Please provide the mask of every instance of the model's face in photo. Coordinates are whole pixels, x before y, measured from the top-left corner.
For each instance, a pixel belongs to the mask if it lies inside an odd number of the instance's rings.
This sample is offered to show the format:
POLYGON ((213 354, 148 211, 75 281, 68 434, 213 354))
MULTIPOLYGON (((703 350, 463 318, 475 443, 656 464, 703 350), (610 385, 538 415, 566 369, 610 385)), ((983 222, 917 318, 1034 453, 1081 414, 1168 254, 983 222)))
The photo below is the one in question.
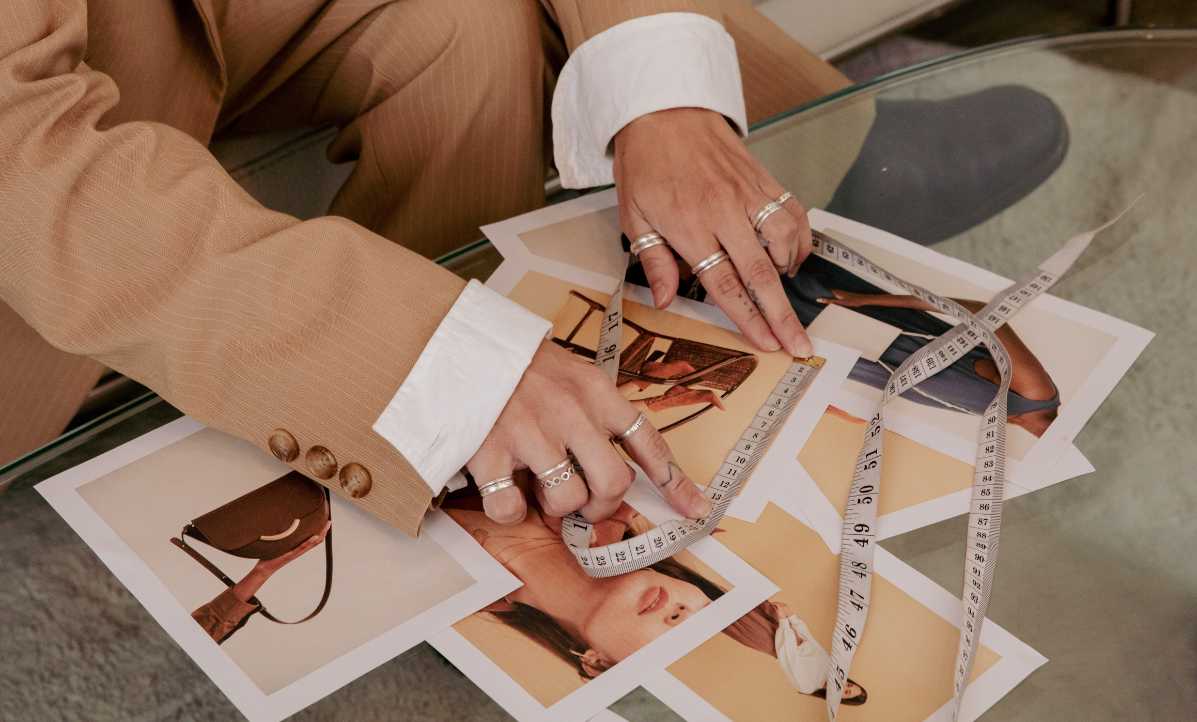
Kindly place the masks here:
POLYGON ((711 602, 697 586, 651 570, 643 570, 610 579, 603 587, 604 600, 581 631, 591 648, 612 662, 620 661, 687 619, 697 611, 707 606, 711 602))

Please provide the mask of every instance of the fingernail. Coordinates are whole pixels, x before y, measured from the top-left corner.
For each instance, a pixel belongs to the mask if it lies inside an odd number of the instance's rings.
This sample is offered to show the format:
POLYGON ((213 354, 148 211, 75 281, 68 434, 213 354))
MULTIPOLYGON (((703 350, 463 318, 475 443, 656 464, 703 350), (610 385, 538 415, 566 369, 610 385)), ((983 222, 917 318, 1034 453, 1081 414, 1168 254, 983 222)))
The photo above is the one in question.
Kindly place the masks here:
POLYGON ((666 294, 664 287, 660 284, 652 284, 651 288, 654 304, 658 309, 663 307, 666 294))
POLYGON ((829 299, 825 298, 818 298, 817 297, 816 302, 825 305, 829 303, 829 299))
POLYGON ((772 334, 760 345, 764 350, 770 352, 779 350, 781 346, 780 342, 772 334))
POLYGON ((793 346, 790 352, 794 356, 805 359, 813 355, 813 347, 807 335, 804 333, 797 336, 793 342, 793 346))
POLYGON ((711 512, 713 507, 709 499, 704 496, 698 495, 697 500, 690 503, 690 518, 700 518, 708 516, 711 512))

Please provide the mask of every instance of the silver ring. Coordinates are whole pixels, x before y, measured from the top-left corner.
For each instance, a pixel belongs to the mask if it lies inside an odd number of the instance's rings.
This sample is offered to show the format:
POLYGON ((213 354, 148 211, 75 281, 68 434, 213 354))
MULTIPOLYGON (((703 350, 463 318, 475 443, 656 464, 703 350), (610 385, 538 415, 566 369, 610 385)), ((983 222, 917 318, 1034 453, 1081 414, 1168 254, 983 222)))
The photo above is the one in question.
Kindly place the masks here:
POLYGON ((578 472, 571 458, 567 457, 566 459, 548 470, 536 474, 537 481, 541 487, 547 491, 563 483, 568 481, 578 472))
POLYGON ((691 268, 691 272, 697 277, 722 262, 728 260, 729 256, 725 251, 720 250, 704 258, 691 268))
POLYGON ((635 256, 639 256, 643 251, 656 246, 666 244, 664 237, 660 234, 655 232, 650 232, 636 238, 629 246, 629 251, 635 256))
POLYGON ((777 198, 774 201, 780 205, 783 205, 790 200, 794 199, 794 195, 792 192, 786 191, 777 198))
POLYGON ((782 203, 776 200, 767 203, 755 214, 752 224, 755 232, 760 233, 761 225, 772 215, 782 209, 782 203))
POLYGON ((618 442, 622 444, 623 442, 627 440, 647 422, 647 416, 643 413, 639 413, 639 414, 630 426, 616 437, 618 442))
POLYGON ((571 464, 572 458, 568 456, 557 464, 550 468, 539 472, 535 472, 536 479, 539 479, 551 476, 555 474, 562 469, 571 464))
POLYGON ((478 486, 478 492, 480 496, 484 498, 490 495, 511 487, 515 485, 513 474, 494 479, 478 486))

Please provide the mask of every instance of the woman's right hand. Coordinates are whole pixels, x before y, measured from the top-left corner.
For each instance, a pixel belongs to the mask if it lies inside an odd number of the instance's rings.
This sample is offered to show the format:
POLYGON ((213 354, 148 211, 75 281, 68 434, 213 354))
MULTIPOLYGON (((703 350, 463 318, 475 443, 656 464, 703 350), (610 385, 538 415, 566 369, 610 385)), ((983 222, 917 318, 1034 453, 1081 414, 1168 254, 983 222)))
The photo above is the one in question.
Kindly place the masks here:
MULTIPOLYGON (((546 490, 537 482, 534 491, 545 514, 559 517, 579 510, 591 522, 610 517, 618 508, 635 474, 611 443, 613 438, 632 426, 639 415, 602 370, 550 341, 543 341, 494 427, 466 468, 480 486, 526 467, 534 473, 553 468, 572 454, 580 465, 570 479, 546 490)), ((676 463, 665 439, 647 422, 622 443, 622 447, 654 483, 677 512, 690 518, 701 518, 710 512, 710 504, 676 463)), ((518 523, 527 513, 527 504, 518 486, 512 486, 484 497, 483 504, 487 516, 499 523, 518 523)))

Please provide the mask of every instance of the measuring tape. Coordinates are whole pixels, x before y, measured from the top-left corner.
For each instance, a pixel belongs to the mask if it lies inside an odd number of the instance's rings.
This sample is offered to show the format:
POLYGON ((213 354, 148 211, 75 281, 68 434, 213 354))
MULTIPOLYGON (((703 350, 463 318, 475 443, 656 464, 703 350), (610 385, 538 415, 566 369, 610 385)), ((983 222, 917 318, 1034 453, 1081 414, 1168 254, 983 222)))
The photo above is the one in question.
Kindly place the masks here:
MULTIPOLYGON (((576 512, 562 519, 562 538, 588 576, 599 578, 611 577, 642 569, 672 556, 715 529, 768 447, 771 441, 823 365, 823 359, 813 358, 806 360, 795 360, 776 385, 728 454, 716 475, 702 492, 712 505, 712 512, 701 520, 673 519, 633 538, 591 549, 592 524, 576 512)), ((623 318, 622 309, 622 280, 606 305, 601 325, 595 363, 615 381, 619 370, 620 341, 623 318)))
MULTIPOLYGON (((813 254, 871 279, 898 287, 957 322, 956 326, 911 355, 892 373, 868 427, 855 467, 842 525, 839 588, 826 695, 828 717, 835 721, 854 655, 862 638, 870 603, 883 451, 884 410, 887 403, 948 367, 979 344, 987 348, 1001 376, 998 391, 982 415, 969 515, 962 600, 964 611, 954 673, 953 719, 958 717, 963 693, 972 668, 991 592, 998 548, 1005 485, 1007 401, 1012 375, 1010 358, 995 332, 1026 305, 1050 288, 1073 264, 1097 234, 1117 221, 1125 211, 1101 227, 1074 237, 1030 275, 1006 288, 975 315, 959 304, 902 279, 819 231, 813 231, 813 254)), ((587 574, 593 577, 611 577, 647 567, 678 552, 714 529, 776 434, 821 367, 821 359, 795 360, 729 454, 719 472, 702 493, 712 502, 712 514, 700 520, 671 520, 632 539, 591 549, 592 525, 575 512, 563 520, 561 536, 587 574)), ((618 376, 623 284, 621 280, 605 309, 595 361, 613 380, 618 376)))
POLYGON ((896 286, 958 322, 954 328, 907 358, 891 375, 868 427, 856 464, 843 518, 837 615, 833 634, 826 700, 829 718, 835 720, 854 654, 859 646, 869 609, 883 453, 882 444, 885 404, 951 365, 980 343, 987 348, 1001 376, 998 391, 982 415, 969 514, 962 599, 964 612, 954 672, 953 720, 958 717, 963 693, 973 665, 991 592, 998 550, 1005 484, 1007 400, 1011 379, 1011 359, 994 333, 1013 315, 1051 287, 1071 267, 1095 235, 1119 219, 1115 218, 1098 229, 1074 237, 1030 275, 1006 288, 975 315, 956 303, 897 277, 861 255, 816 230, 811 253, 861 275, 896 286))

